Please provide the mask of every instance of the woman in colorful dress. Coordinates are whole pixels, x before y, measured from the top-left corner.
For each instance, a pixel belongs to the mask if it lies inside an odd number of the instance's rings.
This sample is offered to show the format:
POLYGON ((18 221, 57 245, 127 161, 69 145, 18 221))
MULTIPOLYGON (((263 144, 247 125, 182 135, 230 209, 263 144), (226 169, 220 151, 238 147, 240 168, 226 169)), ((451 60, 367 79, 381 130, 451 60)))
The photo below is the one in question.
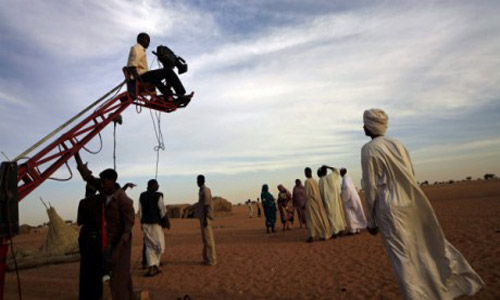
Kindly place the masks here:
POLYGON ((271 193, 269 192, 269 188, 267 184, 264 184, 262 187, 261 198, 264 211, 266 219, 266 227, 267 233, 270 233, 270 231, 275 232, 274 227, 275 229, 276 219, 276 206, 275 199, 271 193))

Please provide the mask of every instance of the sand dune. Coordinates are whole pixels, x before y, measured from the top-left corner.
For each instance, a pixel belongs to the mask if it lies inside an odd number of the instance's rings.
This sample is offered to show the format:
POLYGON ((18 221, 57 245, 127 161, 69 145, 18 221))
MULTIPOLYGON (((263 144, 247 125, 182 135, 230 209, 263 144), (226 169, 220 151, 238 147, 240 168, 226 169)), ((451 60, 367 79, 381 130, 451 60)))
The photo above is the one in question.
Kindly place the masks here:
MULTIPOLYGON (((219 263, 216 267, 201 266, 201 241, 198 221, 191 219, 172 219, 172 230, 165 233, 167 247, 164 259, 167 263, 163 268, 163 274, 153 278, 142 278, 144 271, 140 269, 140 253, 142 245, 142 238, 138 222, 134 228, 132 261, 134 285, 136 289, 149 289, 152 299, 176 299, 188 294, 194 299, 400 299, 400 294, 379 236, 374 237, 365 232, 356 236, 306 244, 307 231, 294 227, 292 231, 265 234, 264 218, 248 218, 246 206, 236 206, 232 215, 218 218, 214 223, 214 232, 219 263)), ((448 240, 461 252, 487 284, 474 299, 500 299, 500 181, 477 181, 427 187, 423 188, 431 201, 448 240)), ((20 271, 24 299, 77 299, 79 263, 70 263, 20 271)), ((30 248, 43 244, 44 232, 17 236, 14 240, 19 247, 30 248)), ((17 286, 15 273, 7 273, 5 299, 17 299, 17 286)))

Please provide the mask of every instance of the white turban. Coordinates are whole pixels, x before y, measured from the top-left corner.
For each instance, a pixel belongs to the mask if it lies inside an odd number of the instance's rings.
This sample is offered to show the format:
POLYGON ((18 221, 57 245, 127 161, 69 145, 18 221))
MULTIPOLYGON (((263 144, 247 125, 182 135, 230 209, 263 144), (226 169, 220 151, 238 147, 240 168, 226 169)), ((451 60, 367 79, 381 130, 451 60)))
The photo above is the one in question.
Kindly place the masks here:
POLYGON ((368 130, 372 133, 376 135, 384 135, 387 129, 388 123, 388 117, 386 113, 381 109, 375 108, 371 108, 373 109, 365 110, 363 116, 363 120, 364 124, 368 130))

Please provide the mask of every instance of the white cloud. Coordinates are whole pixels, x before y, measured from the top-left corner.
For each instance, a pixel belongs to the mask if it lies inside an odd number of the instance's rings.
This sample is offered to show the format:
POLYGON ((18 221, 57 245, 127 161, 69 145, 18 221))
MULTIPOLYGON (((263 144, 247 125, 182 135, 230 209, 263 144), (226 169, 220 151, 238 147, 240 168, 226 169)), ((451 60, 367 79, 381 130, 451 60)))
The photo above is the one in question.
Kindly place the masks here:
MULTIPOLYGON (((429 7, 418 7, 410 10, 385 9, 357 14, 347 13, 322 16, 309 22, 276 29, 240 41, 223 44, 211 53, 203 54, 189 62, 191 69, 187 76, 182 77, 188 88, 196 90, 196 96, 188 108, 165 117, 166 136, 171 142, 166 151, 173 161, 166 172, 184 174, 185 170, 199 167, 217 173, 248 172, 251 168, 264 170, 290 167, 304 163, 324 160, 342 155, 357 156, 363 135, 361 120, 362 111, 373 106, 382 107, 388 111, 394 124, 401 126, 421 119, 424 114, 427 120, 439 119, 444 114, 464 114, 468 108, 492 101, 493 90, 499 90, 493 83, 500 76, 493 69, 499 66, 483 48, 497 45, 497 41, 480 40, 475 47, 457 48, 457 41, 475 32, 470 15, 459 7, 446 10, 429 11, 429 7), (326 144, 340 146, 330 148, 330 152, 314 153, 316 149, 326 144), (477 71, 489 73, 488 79, 484 81, 477 80, 477 71), (478 94, 471 103, 472 95, 466 91, 487 91, 478 94), (462 60, 457 58, 466 53, 476 59, 462 60), (246 163, 245 158, 253 155, 256 161, 246 163), (221 164, 220 159, 231 157, 232 161, 221 164), (286 158, 289 152, 296 153, 293 158, 286 158)), ((130 133, 151 126, 132 116, 130 133)), ((150 167, 131 167, 130 173, 146 174, 150 167)), ((124 144, 133 143, 133 138, 124 137, 124 144)), ((133 158, 131 153, 125 157, 133 158)))
POLYGON ((3 6, 0 14, 4 24, 20 35, 21 39, 35 43, 36 48, 40 48, 57 57, 86 58, 99 58, 115 53, 116 49, 132 43, 139 32, 145 31, 151 34, 152 38, 181 37, 188 35, 193 38, 216 34, 217 31, 210 16, 191 7, 187 7, 179 2, 163 2, 158 0, 128 1, 115 0, 103 1, 92 0, 80 2, 63 2, 50 0, 48 1, 16 1, 3 6))

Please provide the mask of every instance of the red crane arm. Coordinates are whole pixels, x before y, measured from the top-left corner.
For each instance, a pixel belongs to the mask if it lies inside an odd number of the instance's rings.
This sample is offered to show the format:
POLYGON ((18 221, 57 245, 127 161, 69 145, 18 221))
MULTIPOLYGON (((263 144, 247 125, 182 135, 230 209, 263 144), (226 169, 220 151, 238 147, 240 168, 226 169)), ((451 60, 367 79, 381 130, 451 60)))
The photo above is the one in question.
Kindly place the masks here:
POLYGON ((173 112, 179 107, 185 107, 187 103, 180 104, 173 102, 165 102, 154 96, 149 99, 141 96, 133 101, 128 92, 124 92, 109 100, 87 117, 75 126, 60 136, 54 141, 23 163, 19 165, 17 178, 18 182, 18 199, 20 201, 40 185, 47 179, 93 138, 101 132, 105 127, 122 113, 130 104, 134 104, 164 112, 173 112))
MULTIPOLYGON (((183 102, 167 102, 150 93, 146 96, 140 95, 136 98, 131 96, 130 92, 124 92, 107 101, 101 106, 75 126, 61 135, 54 141, 21 164, 17 167, 18 199, 20 201, 45 181, 58 169, 64 164, 77 152, 104 129, 108 124, 114 120, 128 107, 132 104, 169 113, 188 105, 193 95, 193 93, 183 102)), ((0 300, 3 300, 5 273, 7 250, 7 242, 12 236, 0 237, 0 300)), ((30 148, 26 153, 37 147, 39 143, 30 148)), ((135 89, 139 90, 138 82, 135 89)))

